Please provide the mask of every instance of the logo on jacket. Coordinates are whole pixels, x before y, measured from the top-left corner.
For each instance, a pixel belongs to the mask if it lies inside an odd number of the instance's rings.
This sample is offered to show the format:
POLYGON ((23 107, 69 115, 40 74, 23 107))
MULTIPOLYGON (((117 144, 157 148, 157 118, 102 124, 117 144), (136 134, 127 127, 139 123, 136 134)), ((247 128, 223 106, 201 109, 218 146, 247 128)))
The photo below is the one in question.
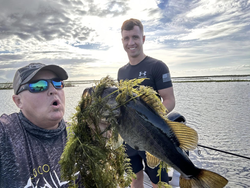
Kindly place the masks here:
POLYGON ((139 73, 139 77, 137 78, 146 78, 146 73, 148 72, 144 71, 145 72, 140 71, 139 73))

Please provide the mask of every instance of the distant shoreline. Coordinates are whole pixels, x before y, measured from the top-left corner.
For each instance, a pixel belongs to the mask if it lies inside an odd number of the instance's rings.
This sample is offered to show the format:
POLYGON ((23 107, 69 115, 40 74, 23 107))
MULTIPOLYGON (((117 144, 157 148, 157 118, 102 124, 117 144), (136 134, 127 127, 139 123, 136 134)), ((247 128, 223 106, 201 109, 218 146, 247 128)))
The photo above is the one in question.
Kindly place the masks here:
MULTIPOLYGON (((172 77, 172 82, 175 83, 184 83, 197 82, 195 83, 204 82, 250 82, 250 76, 250 75, 214 75, 212 76, 197 76, 179 77, 172 77), (242 77, 249 77, 248 79, 242 79, 242 77), (228 78, 226 79, 220 79, 222 78, 228 78), (227 79, 229 78, 234 78, 232 79, 227 79), (235 78, 239 78, 240 79, 235 79, 235 78), (219 79, 216 79, 217 78, 219 79)), ((80 80, 76 81, 65 81, 65 87, 75 87, 77 83, 78 84, 89 84, 94 83, 100 81, 98 80, 80 80)), ((13 88, 12 83, 0 83, 0 90, 14 89, 13 88)))
POLYGON ((173 83, 179 83, 194 82, 250 82, 250 80, 189 80, 183 81, 185 80, 181 81, 173 81, 173 83))
POLYGON ((248 75, 218 75, 204 76, 192 76, 178 77, 171 77, 174 78, 204 78, 209 77, 207 78, 212 77, 248 77, 249 76, 250 78, 250 75, 246 74, 248 75))

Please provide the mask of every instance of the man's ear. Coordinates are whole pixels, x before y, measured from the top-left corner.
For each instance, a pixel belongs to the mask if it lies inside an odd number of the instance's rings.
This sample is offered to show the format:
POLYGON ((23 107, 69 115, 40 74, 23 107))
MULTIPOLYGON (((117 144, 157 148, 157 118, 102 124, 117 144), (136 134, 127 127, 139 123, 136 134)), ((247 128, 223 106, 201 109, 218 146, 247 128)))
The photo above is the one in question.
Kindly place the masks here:
POLYGON ((145 41, 145 37, 146 37, 144 34, 143 39, 143 45, 145 41))
POLYGON ((12 98, 17 107, 20 109, 22 108, 22 103, 21 96, 19 95, 13 95, 12 98))

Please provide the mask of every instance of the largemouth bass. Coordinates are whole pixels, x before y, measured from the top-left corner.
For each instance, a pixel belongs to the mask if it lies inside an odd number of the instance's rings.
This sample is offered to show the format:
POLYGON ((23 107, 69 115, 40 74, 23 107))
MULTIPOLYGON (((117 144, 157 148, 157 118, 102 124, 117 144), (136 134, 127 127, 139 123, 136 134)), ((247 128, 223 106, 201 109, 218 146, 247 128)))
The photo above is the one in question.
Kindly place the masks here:
MULTIPOLYGON (((127 100, 124 104, 117 102, 117 98, 119 94, 119 89, 115 87, 109 87, 104 89, 100 95, 110 107, 118 122, 117 127, 118 132, 125 141, 132 147, 137 150, 141 150, 146 151, 148 165, 153 168, 158 165, 160 160, 165 162, 181 173, 180 182, 180 187, 185 188, 219 188, 223 187, 227 184, 228 180, 220 175, 210 171, 196 167, 189 158, 184 150, 191 150, 197 147, 198 137, 197 132, 191 128, 181 123, 168 120, 167 117, 156 112, 154 108, 142 99, 142 96, 138 97, 135 93, 130 96, 126 96, 127 100)), ((94 91, 93 87, 85 90, 84 95, 92 95, 94 91)), ((108 117, 109 113, 107 112, 106 116, 108 117)))

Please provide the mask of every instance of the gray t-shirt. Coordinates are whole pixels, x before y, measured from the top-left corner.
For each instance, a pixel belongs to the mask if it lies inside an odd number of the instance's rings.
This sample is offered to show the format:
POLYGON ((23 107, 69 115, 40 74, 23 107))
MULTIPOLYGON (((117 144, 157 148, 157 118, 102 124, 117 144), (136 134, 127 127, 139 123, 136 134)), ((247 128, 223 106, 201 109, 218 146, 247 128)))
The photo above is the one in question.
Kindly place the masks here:
POLYGON ((38 127, 33 124, 21 113, 14 113, 10 115, 3 114, 0 118, 0 188, 25 188, 38 187, 36 188, 45 187, 60 187, 62 188, 67 187, 68 182, 60 180, 60 165, 58 164, 65 145, 67 137, 66 126, 64 120, 60 121, 58 128, 54 130, 48 130, 38 127))

